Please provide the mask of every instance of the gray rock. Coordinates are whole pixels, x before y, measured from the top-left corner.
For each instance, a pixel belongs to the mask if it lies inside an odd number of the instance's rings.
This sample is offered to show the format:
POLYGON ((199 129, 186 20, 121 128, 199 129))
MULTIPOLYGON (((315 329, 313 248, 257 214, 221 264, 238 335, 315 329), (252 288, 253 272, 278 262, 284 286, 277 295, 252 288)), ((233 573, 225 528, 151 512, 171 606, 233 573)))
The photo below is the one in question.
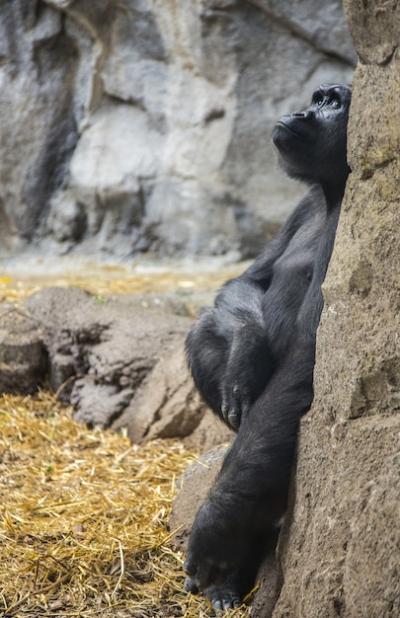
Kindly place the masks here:
POLYGON ((43 333, 37 321, 22 310, 11 305, 2 304, 0 308, 0 393, 31 394, 36 391, 45 378, 47 367, 47 359, 43 341, 43 333))
MULTIPOLYGON (((73 404, 76 410, 76 418, 92 426, 108 427, 117 420, 128 407, 135 392, 171 345, 182 345, 183 338, 192 322, 187 318, 141 307, 138 301, 129 303, 128 299, 99 299, 81 290, 72 288, 48 288, 31 296, 27 304, 29 312, 42 327, 49 358, 51 384, 62 399, 73 404)), ((182 376, 174 374, 171 379, 179 381, 182 376)), ((182 418, 180 422, 184 425, 187 419, 182 418)), ((179 423, 175 427, 179 436, 179 423)))
POLYGON ((296 0, 289 2, 283 2, 279 0, 251 0, 252 3, 259 7, 269 16, 276 19, 296 35, 310 42, 320 50, 337 57, 342 60, 352 63, 356 63, 356 54, 348 34, 345 17, 340 3, 329 0, 310 0, 306 3, 302 0, 296 0))
POLYGON ((142 383, 131 402, 118 422, 118 426, 126 426, 130 438, 135 444, 157 438, 185 437, 191 434, 198 426, 206 411, 206 406, 200 399, 188 370, 184 350, 184 337, 177 337, 170 348, 164 350, 158 362, 142 383))
POLYGON ((184 473, 177 481, 177 495, 173 503, 169 524, 170 529, 174 532, 172 543, 176 549, 185 550, 194 518, 198 509, 204 501, 221 467, 222 462, 226 454, 227 450, 227 446, 221 446, 204 454, 196 461, 187 468, 184 473))
POLYGON ((251 604, 251 617, 261 616, 268 617, 272 616, 272 613, 280 593, 282 585, 282 577, 280 568, 275 553, 275 545, 276 537, 270 538, 270 546, 267 550, 267 557, 265 558, 258 574, 256 584, 258 587, 251 604))
MULTIPOLYGON (((44 342, 48 356, 48 370, 50 384, 62 400, 74 406, 76 419, 90 426, 111 427, 115 429, 126 428, 129 436, 135 444, 158 438, 181 438, 187 440, 187 447, 201 451, 228 442, 234 434, 217 421, 199 396, 189 372, 184 351, 184 340, 191 324, 185 304, 173 295, 159 296, 155 294, 118 296, 107 299, 96 297, 78 288, 48 288, 31 296, 27 302, 27 313, 21 314, 39 331, 38 348, 44 354, 44 342)), ((0 360, 10 361, 4 354, 7 349, 14 359, 15 354, 10 342, 14 336, 8 319, 5 339, 0 344, 0 360)), ((27 343, 29 350, 22 349, 22 343, 18 338, 18 350, 22 361, 29 351, 30 367, 33 363, 33 342, 37 341, 31 337, 27 343)), ((18 321, 18 334, 23 331, 18 321)))
POLYGON ((207 411, 202 417, 200 422, 193 432, 188 435, 184 440, 185 446, 188 448, 202 453, 210 451, 218 446, 231 443, 235 436, 235 433, 231 430, 218 418, 211 411, 207 411))
POLYGON ((86 216, 80 203, 76 201, 71 192, 63 191, 58 191, 51 200, 50 205, 50 210, 47 222, 47 230, 56 241, 60 243, 65 243, 67 247, 71 244, 78 242, 82 239, 86 228, 86 216))
POLYGON ((15 0, 4 4, 0 17, 0 118, 2 129, 0 149, 0 253, 26 251, 52 254, 69 252, 113 254, 122 257, 148 250, 163 255, 229 254, 234 257, 254 255, 291 209, 302 190, 277 171, 269 133, 279 115, 305 105, 313 88, 321 81, 350 81, 354 56, 339 0, 281 2, 277 0, 189 0, 155 5, 148 0, 15 0))

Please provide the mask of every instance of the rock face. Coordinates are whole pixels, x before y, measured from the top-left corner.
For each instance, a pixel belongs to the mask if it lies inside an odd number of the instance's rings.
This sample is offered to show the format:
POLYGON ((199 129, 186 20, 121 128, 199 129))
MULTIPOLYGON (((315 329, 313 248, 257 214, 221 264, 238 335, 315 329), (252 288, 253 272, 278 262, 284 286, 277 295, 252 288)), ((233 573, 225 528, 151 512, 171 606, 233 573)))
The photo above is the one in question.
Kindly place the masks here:
POLYGON ((156 438, 183 438, 189 448, 202 452, 231 440, 233 434, 207 408, 196 390, 187 366, 184 350, 184 340, 191 324, 190 318, 182 316, 184 304, 168 297, 158 297, 153 294, 100 299, 77 288, 47 288, 30 297, 23 311, 6 305, 0 308, 0 392, 34 392, 45 376, 61 400, 74 406, 76 419, 89 425, 117 429, 125 428, 133 443, 141 443, 156 438))
MULTIPOLYGON (((295 506, 288 519, 288 529, 280 548, 284 584, 272 618, 397 618, 400 614, 400 315, 400 209, 400 130, 397 101, 400 83, 400 59, 399 54, 400 10, 398 2, 366 2, 345 0, 345 7, 361 60, 355 75, 349 134, 349 160, 352 170, 347 189, 334 252, 324 288, 325 306, 318 335, 314 405, 301 424, 299 452, 293 499, 295 506)), ((254 616, 267 618, 272 612, 259 609, 254 616)))
POLYGON ((10 305, 2 304, 0 308, 0 393, 8 393, 29 394, 34 393, 44 380, 47 372, 47 357, 43 341, 43 334, 38 322, 25 312, 10 305))
MULTIPOLYGON (((125 299, 104 301, 78 289, 48 288, 31 296, 27 304, 28 312, 42 328, 44 342, 48 352, 50 384, 63 400, 72 403, 76 410, 76 418, 90 425, 108 427, 115 423, 128 406, 144 380, 171 346, 182 348, 185 335, 191 323, 190 319, 170 314, 141 308, 138 302, 129 302, 125 299)), ((166 398, 166 391, 159 387, 162 400, 166 398)), ((195 408, 193 412, 201 418, 202 410, 195 408)), ((181 376, 174 376, 179 383, 181 376)), ((125 418, 127 425, 130 418, 125 418)))
POLYGON ((354 56, 339 0, 298 0, 289 3, 276 0, 88 0, 16 0, 5 2, 0 15, 0 106, 2 133, 0 148, 0 252, 39 247, 41 253, 63 253, 74 249, 81 252, 111 252, 122 256, 149 250, 163 254, 255 254, 266 236, 285 217, 299 195, 299 187, 276 172, 270 137, 271 126, 282 113, 305 106, 314 87, 322 81, 350 81, 354 56))
POLYGON ((181 550, 185 550, 187 545, 192 525, 197 511, 206 498, 208 493, 218 474, 227 451, 227 446, 219 446, 204 454, 196 461, 187 468, 182 476, 177 483, 177 496, 174 501, 169 523, 170 529, 175 532, 172 540, 175 547, 181 550))
POLYGON ((200 422, 192 433, 185 438, 184 442, 186 447, 190 449, 202 452, 207 452, 224 443, 230 443, 234 439, 235 433, 231 430, 215 415, 209 411, 202 416, 202 418, 200 422))
POLYGON ((192 433, 199 424, 207 409, 196 390, 188 370, 184 350, 184 337, 175 340, 171 346, 164 350, 160 359, 145 379, 121 418, 119 422, 128 427, 128 434, 134 444, 156 438, 186 437, 192 433))

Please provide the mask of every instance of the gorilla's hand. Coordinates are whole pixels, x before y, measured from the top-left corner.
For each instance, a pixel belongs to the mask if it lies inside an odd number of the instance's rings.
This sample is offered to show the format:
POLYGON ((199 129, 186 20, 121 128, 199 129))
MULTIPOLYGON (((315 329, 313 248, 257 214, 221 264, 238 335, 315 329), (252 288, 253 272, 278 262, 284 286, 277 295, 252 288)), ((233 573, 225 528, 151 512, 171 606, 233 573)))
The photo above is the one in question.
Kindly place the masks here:
POLYGON ((237 431, 243 416, 247 414, 251 406, 252 401, 251 384, 251 378, 247 379, 246 372, 243 370, 241 375, 235 375, 236 372, 230 371, 225 377, 222 389, 222 399, 221 412, 226 422, 233 430, 237 431))
POLYGON ((273 370, 273 362, 269 346, 269 342, 265 333, 261 332, 259 328, 255 329, 252 325, 245 324, 235 331, 225 375, 222 385, 222 400, 221 411, 225 421, 237 432, 242 419, 248 412, 251 406, 264 389, 273 370))

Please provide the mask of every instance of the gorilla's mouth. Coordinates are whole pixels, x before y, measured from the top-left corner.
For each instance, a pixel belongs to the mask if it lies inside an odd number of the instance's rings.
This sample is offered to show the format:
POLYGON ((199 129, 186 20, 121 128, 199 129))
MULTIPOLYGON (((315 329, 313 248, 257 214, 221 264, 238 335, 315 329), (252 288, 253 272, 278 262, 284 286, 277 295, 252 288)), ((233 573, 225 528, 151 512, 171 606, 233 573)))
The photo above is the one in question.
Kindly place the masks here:
POLYGON ((297 137, 301 137, 301 135, 299 133, 289 126, 282 121, 281 120, 277 122, 276 127, 277 128, 283 127, 285 129, 297 137))

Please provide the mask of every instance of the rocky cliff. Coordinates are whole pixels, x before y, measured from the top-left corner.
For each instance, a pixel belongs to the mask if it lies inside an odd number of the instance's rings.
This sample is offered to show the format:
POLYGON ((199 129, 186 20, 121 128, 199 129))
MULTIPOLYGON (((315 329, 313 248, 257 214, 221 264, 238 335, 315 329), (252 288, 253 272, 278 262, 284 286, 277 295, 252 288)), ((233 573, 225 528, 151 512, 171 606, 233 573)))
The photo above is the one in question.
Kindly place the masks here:
POLYGON ((168 0, 1 0, 0 5, 0 121, 0 254, 29 248, 55 255, 74 249, 82 253, 112 253, 122 256, 148 250, 164 255, 227 253, 245 256, 256 253, 266 237, 287 214, 299 194, 299 188, 277 172, 270 141, 271 126, 282 113, 305 106, 314 87, 322 81, 350 81, 355 58, 339 0, 168 0))
MULTIPOLYGON (((398 102, 400 83, 400 2, 345 0, 345 8, 360 60, 354 79, 349 136, 349 161, 352 169, 347 188, 333 256, 324 287, 325 306, 318 334, 314 405, 301 424, 297 470, 293 485, 292 510, 279 545, 284 584, 272 618, 398 618, 400 614, 400 320, 400 131, 398 102)), ((254 615, 260 618, 272 616, 260 606, 254 615)))

